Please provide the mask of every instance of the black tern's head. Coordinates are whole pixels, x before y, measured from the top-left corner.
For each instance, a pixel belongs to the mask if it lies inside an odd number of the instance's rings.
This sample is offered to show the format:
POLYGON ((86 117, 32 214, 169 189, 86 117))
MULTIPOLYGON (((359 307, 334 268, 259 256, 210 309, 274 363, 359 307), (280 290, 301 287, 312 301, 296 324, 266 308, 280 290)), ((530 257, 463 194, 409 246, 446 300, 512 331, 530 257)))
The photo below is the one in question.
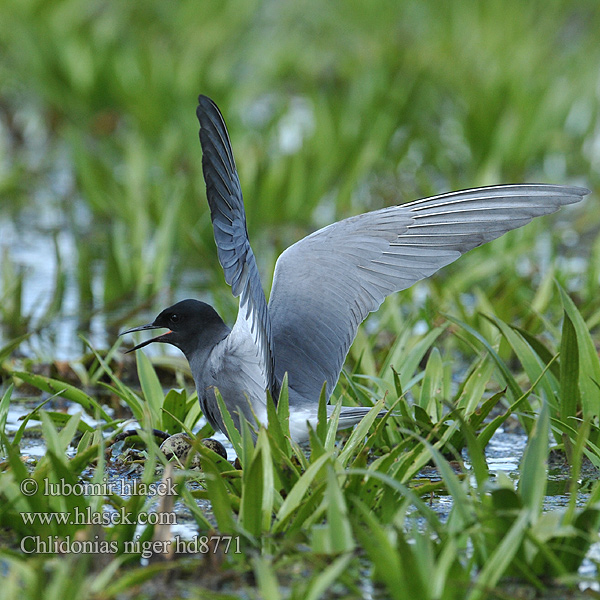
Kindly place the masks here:
POLYGON ((154 342, 168 343, 182 350, 186 355, 190 354, 202 344, 203 337, 207 342, 213 337, 215 330, 224 332, 224 336, 228 330, 223 321, 213 307, 203 302, 191 299, 187 299, 179 302, 162 311, 152 323, 133 328, 118 334, 123 335, 139 331, 159 329, 168 329, 167 332, 138 344, 126 352, 132 352, 154 342))

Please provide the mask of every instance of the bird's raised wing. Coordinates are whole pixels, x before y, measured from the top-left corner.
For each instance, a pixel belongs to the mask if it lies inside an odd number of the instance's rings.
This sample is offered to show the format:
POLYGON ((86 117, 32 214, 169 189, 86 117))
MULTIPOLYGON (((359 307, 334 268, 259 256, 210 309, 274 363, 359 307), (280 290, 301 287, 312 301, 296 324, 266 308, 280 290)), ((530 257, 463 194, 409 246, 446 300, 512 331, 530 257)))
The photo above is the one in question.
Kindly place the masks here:
POLYGON ((288 371, 290 387, 306 399, 317 399, 325 381, 329 395, 336 385, 344 360, 360 324, 370 312, 376 310, 388 294, 405 289, 453 261, 466 252, 530 222, 535 217, 554 212, 562 205, 578 202, 590 191, 582 188, 540 184, 523 184, 486 187, 449 193, 367 213, 332 224, 304 238, 284 251, 277 261, 269 305, 275 352, 275 367, 278 378, 288 371))
POLYGON ((240 298, 238 317, 230 335, 232 344, 238 336, 241 340, 250 333, 259 356, 264 378, 273 397, 277 398, 277 382, 275 377, 271 329, 266 301, 254 255, 248 239, 242 193, 231 146, 223 117, 214 102, 201 94, 197 111, 200 128, 200 141, 203 153, 202 164, 218 256, 226 280, 235 296, 240 298))

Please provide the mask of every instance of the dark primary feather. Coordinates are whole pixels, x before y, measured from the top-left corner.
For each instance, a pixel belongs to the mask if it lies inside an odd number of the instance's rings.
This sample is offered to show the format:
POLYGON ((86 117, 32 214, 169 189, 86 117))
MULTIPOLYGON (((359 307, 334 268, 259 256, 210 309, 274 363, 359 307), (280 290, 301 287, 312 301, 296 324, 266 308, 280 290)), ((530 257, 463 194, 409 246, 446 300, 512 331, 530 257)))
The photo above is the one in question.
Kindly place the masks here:
POLYGON ((274 341, 276 374, 280 377, 288 371, 290 388, 306 398, 318 398, 324 381, 329 394, 333 391, 347 353, 361 323, 371 311, 375 311, 389 294, 405 289, 450 263, 469 250, 494 239, 508 231, 529 223, 532 218, 554 212, 562 205, 578 202, 589 191, 582 188, 540 184, 524 184, 487 187, 449 193, 363 214, 335 223, 308 236, 284 251, 277 261, 269 306, 274 341))
POLYGON ((197 114, 200 125, 200 140, 203 153, 202 164, 219 260, 223 268, 226 281, 231 287, 234 296, 240 297, 240 311, 246 311, 243 315, 252 325, 252 334, 256 345, 263 358, 265 373, 271 394, 276 398, 278 389, 274 368, 274 356, 271 329, 267 306, 256 263, 248 238, 243 200, 239 179, 225 123, 221 114, 216 105, 207 96, 200 96, 197 114))

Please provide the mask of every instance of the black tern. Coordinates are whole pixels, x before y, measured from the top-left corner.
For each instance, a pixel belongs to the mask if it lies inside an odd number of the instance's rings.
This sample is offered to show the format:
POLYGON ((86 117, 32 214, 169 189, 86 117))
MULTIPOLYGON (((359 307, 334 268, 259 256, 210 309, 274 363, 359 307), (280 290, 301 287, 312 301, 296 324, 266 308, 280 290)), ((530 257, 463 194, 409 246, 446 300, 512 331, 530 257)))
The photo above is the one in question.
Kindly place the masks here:
MULTIPOLYGON (((284 374, 288 374, 291 437, 299 443, 308 439, 309 426, 316 427, 318 402, 324 385, 328 398, 333 392, 347 354, 362 321, 391 294, 407 288, 457 259, 464 253, 530 222, 533 218, 555 212, 560 206, 579 202, 590 191, 584 188, 545 184, 500 185, 447 193, 347 218, 316 231, 287 248, 277 259, 270 298, 267 303, 249 240, 240 183, 225 122, 214 101, 200 95, 197 111, 203 156, 202 166, 219 260, 234 296, 239 298, 239 312, 233 328, 227 326, 211 305, 196 300, 186 299, 162 311, 153 323, 127 330, 120 335, 150 329, 167 329, 169 331, 135 346, 130 352, 154 342, 171 343, 184 353, 190 365, 203 414, 215 429, 226 432, 214 393, 218 389, 237 426, 240 413, 253 424, 267 423, 266 391, 276 400, 284 374)), ((370 409, 366 407, 342 407, 338 429, 350 427, 360 421, 370 409)))

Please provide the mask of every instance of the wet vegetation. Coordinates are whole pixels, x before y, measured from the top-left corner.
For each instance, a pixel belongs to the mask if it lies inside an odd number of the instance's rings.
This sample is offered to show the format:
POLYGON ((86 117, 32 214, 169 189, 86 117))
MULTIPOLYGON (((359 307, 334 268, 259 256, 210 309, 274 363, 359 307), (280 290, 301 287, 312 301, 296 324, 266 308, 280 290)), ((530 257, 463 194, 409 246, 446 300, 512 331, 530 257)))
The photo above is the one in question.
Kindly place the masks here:
POLYGON ((270 407, 269 424, 254 441, 248 428, 231 432, 230 462, 200 442, 213 433, 202 418, 183 358, 164 351, 125 357, 117 331, 147 321, 170 302, 192 296, 210 301, 230 323, 237 310, 217 261, 204 191, 194 109, 198 92, 213 97, 227 118, 245 196, 249 233, 267 286, 279 252, 311 230, 346 216, 448 190, 497 183, 540 181, 598 187, 600 168, 598 80, 600 12, 595 1, 506 3, 387 1, 317 4, 305 1, 194 2, 47 0, 4 0, 0 28, 0 564, 3 598, 424 598, 593 597, 597 595, 600 513, 600 361, 598 357, 600 250, 597 195, 474 251, 427 281, 388 299, 359 332, 332 401, 375 407, 354 430, 335 435, 335 424, 322 419, 305 449, 287 437, 287 396, 270 407), (501 431, 518 433, 525 446, 516 478, 490 466, 490 440, 501 431), (202 468, 163 456, 155 431, 189 434, 202 468), (66 523, 25 517, 34 513, 67 515, 66 523), (95 516, 129 514, 129 521, 92 522, 95 516), (34 435, 41 436, 43 455, 29 451, 34 435), (394 414, 376 419, 384 406, 394 414), (160 521, 173 513, 179 524, 160 521), (197 546, 175 547, 184 538, 197 546))

